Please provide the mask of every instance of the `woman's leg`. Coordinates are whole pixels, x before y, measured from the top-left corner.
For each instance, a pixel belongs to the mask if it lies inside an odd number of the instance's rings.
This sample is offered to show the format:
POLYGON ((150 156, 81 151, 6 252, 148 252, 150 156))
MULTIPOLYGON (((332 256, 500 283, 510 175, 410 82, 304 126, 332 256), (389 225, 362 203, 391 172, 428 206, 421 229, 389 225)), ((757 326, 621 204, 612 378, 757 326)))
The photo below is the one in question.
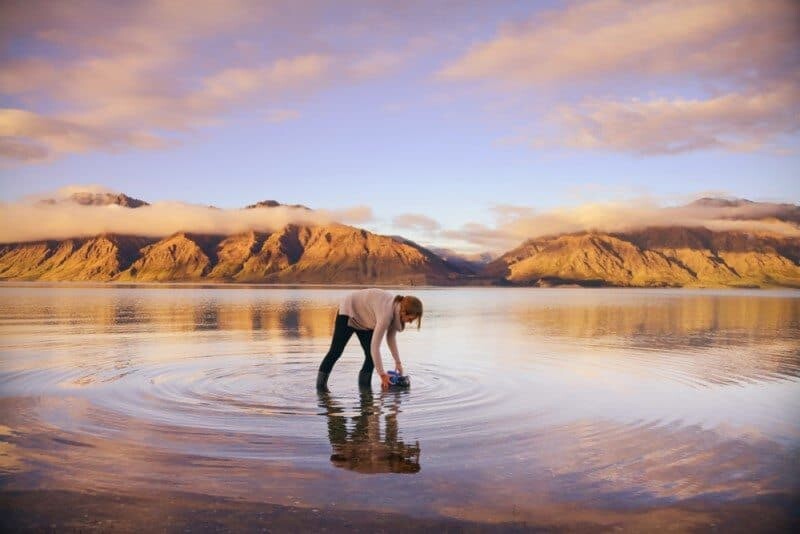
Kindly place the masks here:
POLYGON ((356 332, 365 355, 365 359, 359 374, 359 378, 358 380, 359 386, 368 387, 371 385, 371 380, 374 367, 374 364, 371 353, 371 345, 373 334, 373 330, 357 330, 356 332))
POLYGON ((351 327, 347 325, 349 318, 348 316, 337 314, 333 336, 330 348, 327 354, 319 367, 319 371, 327 374, 330 373, 334 365, 342 354, 347 343, 355 330, 351 327))

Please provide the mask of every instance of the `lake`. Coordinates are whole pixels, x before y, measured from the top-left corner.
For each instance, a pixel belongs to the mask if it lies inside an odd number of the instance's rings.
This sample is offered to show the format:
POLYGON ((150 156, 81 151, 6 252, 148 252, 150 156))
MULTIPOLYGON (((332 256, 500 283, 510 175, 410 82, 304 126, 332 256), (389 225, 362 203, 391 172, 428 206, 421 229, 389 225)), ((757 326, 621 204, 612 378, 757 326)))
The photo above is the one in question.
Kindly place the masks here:
MULTIPOLYGON (((426 307, 420 331, 411 326, 397 336, 401 355, 413 385, 406 391, 381 392, 375 376, 372 391, 359 391, 356 378, 364 356, 355 336, 330 376, 330 394, 318 395, 314 388, 317 368, 329 345, 337 304, 349 289, 236 286, 106 286, 7 284, 0 286, 0 477, 6 528, 60 527, 136 530, 148 524, 168 529, 240 529, 259 525, 378 529, 408 528, 593 530, 603 528, 701 530, 730 527, 764 530, 796 526, 800 475, 800 291, 471 288, 403 288, 395 291, 420 297, 426 307)), ((391 369, 392 359, 384 343, 384 364, 391 369)))

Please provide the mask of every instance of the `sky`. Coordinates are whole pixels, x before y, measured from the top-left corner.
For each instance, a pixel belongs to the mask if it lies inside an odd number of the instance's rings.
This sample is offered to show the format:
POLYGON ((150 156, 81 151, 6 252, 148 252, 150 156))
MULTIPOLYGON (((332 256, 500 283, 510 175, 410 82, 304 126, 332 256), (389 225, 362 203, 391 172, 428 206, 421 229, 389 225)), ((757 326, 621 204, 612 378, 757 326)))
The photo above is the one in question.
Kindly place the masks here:
POLYGON ((164 0, 45 2, 29 0, 0 2, 0 197, 8 224, 17 204, 81 185, 121 192, 157 205, 213 205, 238 214, 241 207, 268 198, 321 210, 320 220, 334 219, 385 234, 401 235, 424 244, 474 252, 505 247, 527 235, 541 233, 544 221, 606 221, 621 210, 637 216, 680 205, 702 196, 740 197, 760 201, 798 203, 800 197, 800 5, 795 0, 514 2, 406 1, 279 2, 240 0, 181 2, 164 0))

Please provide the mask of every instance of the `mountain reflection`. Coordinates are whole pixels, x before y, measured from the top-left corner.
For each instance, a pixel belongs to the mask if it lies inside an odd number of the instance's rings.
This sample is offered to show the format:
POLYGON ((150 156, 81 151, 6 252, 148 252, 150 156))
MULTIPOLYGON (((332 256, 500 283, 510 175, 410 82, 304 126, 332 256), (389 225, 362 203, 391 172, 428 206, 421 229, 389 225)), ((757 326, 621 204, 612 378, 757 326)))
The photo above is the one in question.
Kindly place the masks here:
POLYGON ((518 321, 538 334, 547 336, 586 339, 612 337, 651 347, 662 345, 673 347, 677 340, 695 346, 724 345, 737 345, 779 337, 789 330, 797 328, 797 318, 800 313, 800 299, 759 297, 742 297, 711 295, 679 295, 665 299, 663 294, 651 300, 644 294, 626 298, 615 297, 612 304, 580 300, 529 305, 518 303, 514 311, 518 321))
MULTIPOLYGON (((797 331, 800 312, 800 298, 738 296, 715 293, 700 294, 663 290, 656 294, 646 290, 618 291, 611 290, 543 292, 530 296, 522 291, 497 308, 507 322, 509 312, 528 334, 550 337, 580 339, 615 338, 625 343, 656 348, 660 346, 674 347, 676 342, 696 347, 739 345, 785 337, 787 332, 797 331)), ((9 320, 22 319, 90 328, 92 332, 128 331, 145 324, 153 332, 184 332, 206 330, 228 331, 244 337, 252 337, 252 332, 261 331, 289 339, 326 338, 331 335, 338 296, 319 292, 315 301, 303 295, 274 291, 227 291, 223 289, 207 290, 199 295, 189 290, 151 288, 135 290, 115 288, 61 288, 57 291, 24 292, 18 289, 6 290, 10 297, 16 291, 25 296, 3 311, 9 320)), ((452 314, 445 306, 439 311, 452 314)))
POLYGON ((399 437, 398 416, 402 392, 385 393, 388 397, 376 397, 370 389, 362 389, 360 395, 359 414, 348 417, 344 408, 328 393, 319 393, 319 403, 328 419, 328 433, 332 449, 331 462, 338 467, 368 474, 381 473, 416 473, 420 471, 420 447, 418 442, 412 445, 404 443, 399 437), (384 431, 381 433, 381 417, 384 413, 384 431), (388 408, 384 407, 382 401, 387 398, 389 402, 388 408))
POLYGON ((15 302, 14 308, 0 309, 8 320, 32 319, 51 324, 71 325, 76 333, 83 327, 90 328, 92 333, 102 332, 107 333, 136 330, 145 324, 151 332, 184 332, 214 330, 227 331, 250 338, 255 331, 263 331, 289 339, 327 337, 331 334, 336 308, 336 304, 316 303, 269 294, 253 296, 242 292, 231 295, 223 289, 217 289, 200 299, 186 290, 147 289, 138 295, 132 291, 121 291, 115 288, 73 288, 25 295, 25 300, 15 302))

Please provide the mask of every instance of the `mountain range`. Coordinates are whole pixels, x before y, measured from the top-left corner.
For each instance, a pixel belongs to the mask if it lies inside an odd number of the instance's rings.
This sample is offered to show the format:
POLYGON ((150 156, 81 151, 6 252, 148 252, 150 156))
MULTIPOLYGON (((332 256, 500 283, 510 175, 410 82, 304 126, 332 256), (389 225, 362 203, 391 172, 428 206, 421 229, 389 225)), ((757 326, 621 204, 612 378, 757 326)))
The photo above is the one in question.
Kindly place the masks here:
MULTIPOLYGON (((249 231, 230 235, 214 235, 180 232, 161 238, 115 234, 0 244, 0 280, 155 282, 189 281, 303 284, 414 285, 462 285, 489 284, 551 286, 558 285, 648 287, 800 287, 800 238, 765 231, 713 230, 704 227, 655 226, 622 232, 587 231, 533 238, 498 257, 486 255, 464 257, 445 249, 428 249, 400 236, 384 236, 343 224, 290 224, 272 232, 249 231)), ((768 211, 761 204, 744 200, 703 198, 688 207, 747 208, 732 212, 731 219, 777 220, 796 227, 800 221, 800 207, 789 204, 771 205, 768 211)), ((122 194, 100 193, 75 193, 65 200, 41 200, 43 206, 65 201, 83 205, 115 205, 132 210, 149 204, 122 194)), ((271 209, 284 205, 268 199, 251 205, 246 209, 271 209)), ((311 211, 305 206, 296 205, 287 207, 311 211)))

